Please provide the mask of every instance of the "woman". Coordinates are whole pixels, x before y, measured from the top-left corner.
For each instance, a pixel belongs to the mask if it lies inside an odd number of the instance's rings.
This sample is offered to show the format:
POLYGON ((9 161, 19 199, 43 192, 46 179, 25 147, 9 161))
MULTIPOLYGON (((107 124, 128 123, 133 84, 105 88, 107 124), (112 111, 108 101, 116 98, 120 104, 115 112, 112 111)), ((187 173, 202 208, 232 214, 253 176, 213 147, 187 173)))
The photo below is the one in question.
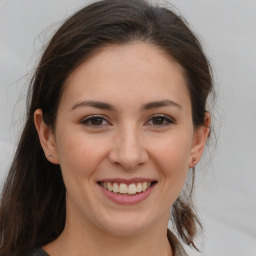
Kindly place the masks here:
POLYGON ((181 192, 189 172, 194 169, 202 155, 210 130, 210 114, 206 109, 207 97, 213 89, 209 64, 197 39, 182 19, 170 10, 151 5, 143 0, 122 1, 118 0, 104 0, 92 4, 80 10, 64 23, 51 40, 42 57, 31 83, 28 100, 27 120, 7 179, 2 194, 0 214, 0 228, 1 236, 0 255, 63 255, 187 255, 179 242, 172 232, 167 231, 170 215, 178 234, 185 243, 195 248, 194 239, 200 222, 194 211, 191 201, 191 193, 181 192))

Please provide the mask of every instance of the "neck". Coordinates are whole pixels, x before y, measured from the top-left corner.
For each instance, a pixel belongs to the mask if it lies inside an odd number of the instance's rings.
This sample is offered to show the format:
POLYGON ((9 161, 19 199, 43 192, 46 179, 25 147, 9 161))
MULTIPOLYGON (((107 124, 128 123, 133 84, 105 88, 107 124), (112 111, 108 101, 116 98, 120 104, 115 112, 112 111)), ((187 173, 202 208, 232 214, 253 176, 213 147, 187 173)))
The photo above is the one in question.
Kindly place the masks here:
POLYGON ((172 250, 167 237, 167 225, 157 225, 139 233, 131 235, 123 236, 106 233, 101 230, 94 228, 92 231, 92 228, 87 226, 86 228, 79 223, 76 225, 67 222, 64 230, 60 237, 53 242, 43 248, 52 256, 66 256, 71 255, 80 256, 84 255, 89 256, 107 256, 120 255, 124 256, 137 255, 156 256, 154 255, 165 256, 173 256, 172 250))

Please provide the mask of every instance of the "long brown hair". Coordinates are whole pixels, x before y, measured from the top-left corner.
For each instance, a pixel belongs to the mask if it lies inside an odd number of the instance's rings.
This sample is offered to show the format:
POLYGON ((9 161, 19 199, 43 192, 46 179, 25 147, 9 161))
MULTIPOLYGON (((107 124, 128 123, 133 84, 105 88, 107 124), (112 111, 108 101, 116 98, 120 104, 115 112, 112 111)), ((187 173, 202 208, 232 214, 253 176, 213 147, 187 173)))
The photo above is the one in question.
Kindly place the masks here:
MULTIPOLYGON (((89 5, 76 13, 63 24, 51 39, 40 61, 30 84, 27 101, 27 116, 25 125, 7 178, 2 193, 0 211, 0 254, 5 256, 22 255, 37 247, 48 243, 57 238, 64 229, 65 221, 65 190, 60 167, 47 161, 40 144, 33 120, 34 111, 39 108, 43 110, 45 123, 54 129, 58 106, 63 90, 63 84, 72 71, 97 50, 106 45, 113 44, 126 44, 133 41, 141 41, 157 46, 174 59, 184 68, 192 105, 192 115, 195 128, 204 125, 204 120, 206 109, 206 103, 208 95, 213 89, 210 67, 199 41, 183 19, 173 11, 159 6, 154 6, 143 0, 102 0, 89 5)), ((172 218, 178 233, 185 243, 195 247, 194 242, 197 226, 201 224, 189 199, 179 197, 172 209, 172 218)))

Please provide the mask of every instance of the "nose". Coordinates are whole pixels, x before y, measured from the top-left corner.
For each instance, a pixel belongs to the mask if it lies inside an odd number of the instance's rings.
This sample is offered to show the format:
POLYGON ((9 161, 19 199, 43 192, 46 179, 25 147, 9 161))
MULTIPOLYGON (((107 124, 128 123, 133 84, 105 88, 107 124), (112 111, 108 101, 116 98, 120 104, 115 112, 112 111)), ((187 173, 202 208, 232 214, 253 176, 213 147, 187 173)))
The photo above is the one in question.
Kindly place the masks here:
POLYGON ((135 128, 129 127, 131 128, 126 128, 116 134, 113 145, 109 154, 109 158, 111 162, 117 165, 120 165, 123 169, 128 170, 134 170, 137 166, 145 164, 148 160, 149 158, 146 150, 142 143, 140 138, 139 133, 135 128))

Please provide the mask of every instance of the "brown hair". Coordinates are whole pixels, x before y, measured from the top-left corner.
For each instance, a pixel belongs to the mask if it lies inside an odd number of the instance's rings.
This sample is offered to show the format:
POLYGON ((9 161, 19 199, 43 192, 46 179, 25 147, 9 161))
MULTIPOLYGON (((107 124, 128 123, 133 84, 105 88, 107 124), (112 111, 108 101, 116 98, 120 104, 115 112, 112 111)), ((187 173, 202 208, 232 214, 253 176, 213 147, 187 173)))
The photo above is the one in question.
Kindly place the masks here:
MULTIPOLYGON (((54 127, 58 106, 63 90, 63 84, 72 71, 98 49, 108 44, 126 44, 133 41, 141 41, 157 46, 174 59, 184 68, 192 104, 192 115, 195 128, 204 125, 207 98, 212 89, 212 79, 209 64, 198 40, 189 28, 185 21, 171 10, 158 6, 154 6, 143 0, 102 0, 89 5, 76 13, 63 24, 51 39, 43 55, 30 84, 27 102, 27 116, 26 123, 19 142, 16 153, 2 192, 0 211, 0 256, 21 255, 36 247, 41 246, 52 241, 58 237, 63 230, 65 223, 65 187, 59 166, 48 162, 41 147, 33 120, 34 111, 39 108, 43 110, 45 124, 54 127)), ((200 224, 189 198, 185 199, 180 197, 172 208, 172 219, 180 236, 186 244, 194 246, 194 238, 196 234, 196 224, 200 224)))

